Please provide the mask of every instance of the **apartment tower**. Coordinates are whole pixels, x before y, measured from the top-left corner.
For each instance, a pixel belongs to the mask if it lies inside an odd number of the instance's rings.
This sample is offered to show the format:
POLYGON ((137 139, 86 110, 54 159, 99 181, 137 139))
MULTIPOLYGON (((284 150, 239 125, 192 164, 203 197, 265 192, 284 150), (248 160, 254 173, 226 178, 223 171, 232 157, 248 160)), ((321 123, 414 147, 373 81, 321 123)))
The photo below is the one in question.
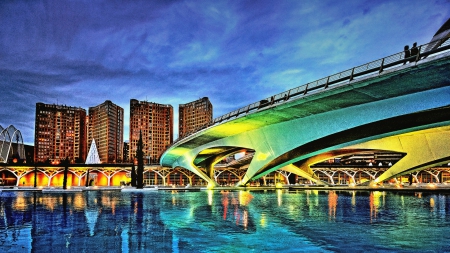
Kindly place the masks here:
POLYGON ((38 102, 36 105, 35 130, 34 157, 35 162, 49 162, 57 164, 69 157, 71 162, 79 162, 83 163, 87 153, 86 142, 86 110, 81 108, 51 104, 46 104, 38 102))
POLYGON ((101 163, 117 163, 123 161, 123 145, 124 113, 124 109, 108 100, 103 103, 94 107, 89 107, 87 148, 91 146, 92 140, 96 140, 95 141, 101 163))
POLYGON ((142 133, 144 160, 144 164, 158 163, 162 154, 173 141, 173 108, 171 105, 167 105, 144 101, 139 101, 135 99, 130 99, 130 117, 129 152, 130 160, 134 160, 136 153, 137 145, 139 138, 140 132, 142 133))
POLYGON ((179 104, 179 136, 182 137, 188 133, 196 130, 212 122, 213 116, 213 107, 207 96, 197 100, 186 104, 179 104))
POLYGON ((130 160, 129 146, 129 142, 127 141, 123 143, 123 161, 125 162, 129 162, 130 160))

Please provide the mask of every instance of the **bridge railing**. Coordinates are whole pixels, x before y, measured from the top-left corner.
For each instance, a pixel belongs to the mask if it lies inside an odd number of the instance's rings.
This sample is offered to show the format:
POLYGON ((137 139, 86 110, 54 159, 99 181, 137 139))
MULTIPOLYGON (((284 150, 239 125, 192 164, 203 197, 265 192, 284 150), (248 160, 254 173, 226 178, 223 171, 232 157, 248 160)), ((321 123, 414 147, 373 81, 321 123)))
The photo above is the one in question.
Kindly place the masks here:
POLYGON ((419 46, 417 55, 413 55, 409 57, 405 57, 405 51, 400 52, 347 70, 325 77, 320 79, 291 89, 261 100, 218 117, 214 119, 208 124, 200 128, 193 131, 189 132, 175 140, 174 144, 182 139, 191 135, 203 129, 225 122, 229 120, 261 110, 271 105, 284 103, 291 100, 306 96, 315 92, 323 91, 332 86, 348 83, 356 78, 360 78, 369 75, 382 73, 385 70, 391 68, 400 66, 409 63, 415 63, 431 55, 441 53, 450 49, 450 38, 443 38, 445 39, 438 40, 419 46))

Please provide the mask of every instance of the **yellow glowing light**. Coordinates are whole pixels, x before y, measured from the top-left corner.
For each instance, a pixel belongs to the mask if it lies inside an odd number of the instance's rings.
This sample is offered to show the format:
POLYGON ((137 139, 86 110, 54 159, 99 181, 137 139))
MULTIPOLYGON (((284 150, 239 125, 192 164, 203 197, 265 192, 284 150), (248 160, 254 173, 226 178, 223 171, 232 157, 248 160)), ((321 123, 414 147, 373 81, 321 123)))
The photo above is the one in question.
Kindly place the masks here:
POLYGON ((435 184, 431 183, 427 185, 429 186, 427 187, 431 188, 435 188, 437 186, 435 184))
POLYGON ((266 225, 266 217, 264 213, 261 215, 261 217, 260 221, 261 227, 266 227, 267 223, 266 225))
POLYGON ((257 160, 263 161, 261 160, 266 160, 268 156, 268 154, 262 153, 258 153, 257 158, 256 156, 257 160))
POLYGON ((253 198, 253 196, 250 192, 244 191, 240 191, 239 194, 239 204, 245 206, 249 204, 253 198))
POLYGON ((378 191, 374 191, 373 193, 372 191, 373 202, 373 206, 375 206, 377 208, 381 207, 380 206, 380 197, 381 197, 383 193, 378 191))
POLYGON ((282 188, 283 186, 283 184, 279 182, 277 183, 276 184, 276 188, 282 188))
POLYGON ((430 198, 430 207, 434 207, 435 205, 435 203, 434 198, 430 198))
POLYGON ((282 204, 282 190, 277 190, 277 198, 278 206, 281 206, 282 204))
POLYGON ((213 191, 212 190, 208 190, 208 204, 211 205, 213 204, 213 191))

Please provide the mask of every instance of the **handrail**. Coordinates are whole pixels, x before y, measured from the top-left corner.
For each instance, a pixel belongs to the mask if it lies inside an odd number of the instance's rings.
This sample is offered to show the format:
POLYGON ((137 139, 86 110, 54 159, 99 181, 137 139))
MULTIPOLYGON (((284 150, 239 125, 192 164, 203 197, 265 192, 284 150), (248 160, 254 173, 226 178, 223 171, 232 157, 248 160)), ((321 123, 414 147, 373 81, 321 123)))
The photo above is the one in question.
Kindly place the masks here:
POLYGON ((172 145, 189 136, 201 130, 227 121, 233 118, 236 118, 242 115, 247 115, 265 108, 271 105, 285 103, 288 101, 309 95, 310 92, 316 91, 321 89, 325 90, 332 86, 352 81, 356 78, 365 76, 369 74, 377 73, 379 74, 389 68, 405 64, 409 62, 416 62, 429 56, 438 53, 443 52, 450 49, 450 38, 444 38, 444 39, 433 41, 418 47, 418 54, 405 58, 405 51, 400 52, 356 67, 305 84, 291 89, 261 100, 218 117, 212 120, 210 123, 192 131, 186 133, 175 140, 172 145))

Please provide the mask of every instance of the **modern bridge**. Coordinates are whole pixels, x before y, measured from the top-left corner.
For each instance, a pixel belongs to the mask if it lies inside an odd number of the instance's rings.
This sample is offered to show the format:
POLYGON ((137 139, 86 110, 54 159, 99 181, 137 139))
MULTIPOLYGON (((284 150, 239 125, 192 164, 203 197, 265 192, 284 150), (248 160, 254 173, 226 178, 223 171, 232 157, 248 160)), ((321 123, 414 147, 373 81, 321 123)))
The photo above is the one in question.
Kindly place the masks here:
POLYGON ((183 136, 165 151, 160 161, 161 165, 174 168, 182 167, 195 173, 208 182, 210 188, 218 185, 214 180, 214 165, 225 157, 246 150, 252 150, 254 154, 245 175, 236 186, 245 185, 251 180, 257 179, 277 170, 284 170, 322 184, 314 174, 310 166, 319 162, 346 155, 372 151, 382 151, 402 153, 403 157, 373 180, 377 183, 434 166, 440 165, 450 161, 450 45, 448 37, 439 41, 420 46, 418 54, 405 58, 405 53, 401 52, 321 79, 289 90, 262 100, 217 118, 209 125, 193 133, 183 136))

